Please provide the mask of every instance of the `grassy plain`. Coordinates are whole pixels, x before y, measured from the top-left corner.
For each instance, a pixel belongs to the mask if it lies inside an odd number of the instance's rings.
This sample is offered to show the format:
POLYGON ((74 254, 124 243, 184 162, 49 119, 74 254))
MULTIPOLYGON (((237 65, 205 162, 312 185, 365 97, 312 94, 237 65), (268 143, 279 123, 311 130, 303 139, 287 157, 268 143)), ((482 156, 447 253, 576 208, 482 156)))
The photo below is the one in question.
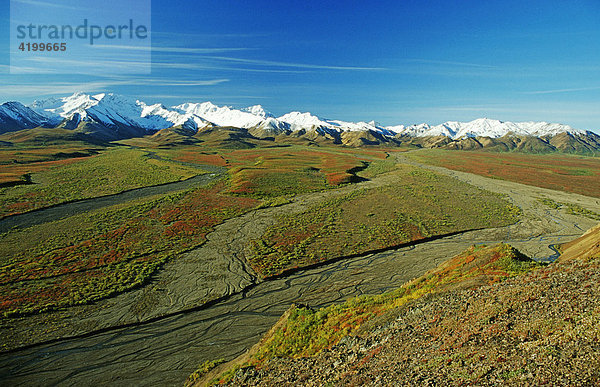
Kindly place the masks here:
POLYGON ((242 149, 218 149, 195 145, 150 149, 163 159, 147 158, 148 150, 123 147, 109 148, 94 156, 53 161, 30 161, 35 184, 3 188, 0 204, 0 215, 22 212, 65 201, 87 198, 185 178, 203 172, 193 165, 210 164, 228 168, 228 178, 210 186, 139 199, 0 235, 0 312, 6 316, 28 314, 95 301, 144 284, 166 262, 203 243, 206 235, 215 225, 260 206, 280 204, 295 194, 335 188, 363 178, 370 178, 386 172, 396 173, 400 183, 392 186, 359 191, 321 203, 296 216, 283 217, 254 244, 255 254, 250 263, 262 275, 269 276, 293 267, 396 245, 430 236, 473 228, 499 226, 517 221, 518 211, 499 197, 437 174, 409 166, 398 166, 388 158, 385 149, 357 150, 340 148, 289 146, 242 149))
POLYGON ((4 188, 0 214, 8 215, 65 201, 111 193, 142 186, 158 184, 191 176, 203 172, 193 165, 206 164, 229 167, 229 178, 211 186, 140 199, 27 228, 13 230, 0 236, 0 313, 6 316, 29 314, 96 301, 144 284, 167 261, 203 243, 206 235, 216 225, 256 207, 275 202, 273 198, 290 196, 299 193, 336 187, 355 175, 346 170, 363 165, 364 158, 385 159, 385 152, 359 152, 313 151, 305 147, 238 150, 232 149, 214 150, 196 146, 151 150, 166 159, 170 158, 185 164, 148 158, 145 150, 120 147, 109 149, 95 156, 54 161, 40 161, 34 158, 26 165, 34 174, 36 184, 4 188))
POLYGON ((0 187, 8 187, 28 183, 31 173, 44 171, 52 167, 74 163, 81 160, 81 158, 91 156, 98 152, 102 148, 90 146, 90 144, 78 142, 71 142, 56 144, 49 146, 41 146, 33 144, 24 144, 0 143, 0 187))
POLYGON ((98 300, 143 284, 168 260, 203 243, 206 235, 215 225, 255 207, 259 203, 256 199, 227 196, 221 193, 224 187, 222 183, 205 188, 192 189, 156 198, 150 198, 120 205, 21 230, 15 230, 0 236, 0 312, 7 316, 37 312, 98 300))
POLYGON ((120 147, 106 150, 96 156, 72 158, 56 161, 33 162, 15 167, 13 164, 0 164, 0 171, 15 178, 15 174, 30 175, 34 184, 29 184, 0 188, 0 217, 24 212, 60 203, 116 193, 135 188, 166 183, 191 177, 204 172, 199 169, 145 157, 148 152, 120 147))
POLYGON ((418 152, 413 152, 408 155, 417 161, 456 170, 546 188, 581 194, 593 197, 600 197, 600 158, 561 154, 539 155, 516 153, 477 152, 469 151, 423 150, 418 152))
POLYGON ((355 171, 365 167, 367 162, 385 159, 387 155, 384 150, 352 150, 336 148, 299 146, 293 145, 247 149, 209 149, 197 147, 183 147, 156 151, 163 157, 179 161, 195 163, 207 163, 227 167, 230 175, 230 186, 227 192, 234 195, 265 199, 327 189, 356 180, 355 171))
POLYGON ((567 213, 572 215, 583 216, 595 220, 600 220, 600 214, 585 208, 573 203, 569 203, 557 202, 551 199, 547 198, 538 198, 539 202, 551 208, 556 209, 561 209, 567 213))
MULTIPOLYGON (((342 196, 326 200, 298 214, 281 216, 277 223, 267 229, 260 239, 255 241, 252 246, 253 254, 250 259, 251 266, 264 277, 279 274, 286 270, 340 257, 393 247, 424 238, 472 229, 503 226, 516 222, 521 211, 507 202, 500 196, 474 187, 451 178, 423 169, 406 165, 393 166, 397 183, 382 187, 358 190, 342 196)), ((373 170, 364 170, 367 175, 392 168, 388 162, 375 163, 373 170)))

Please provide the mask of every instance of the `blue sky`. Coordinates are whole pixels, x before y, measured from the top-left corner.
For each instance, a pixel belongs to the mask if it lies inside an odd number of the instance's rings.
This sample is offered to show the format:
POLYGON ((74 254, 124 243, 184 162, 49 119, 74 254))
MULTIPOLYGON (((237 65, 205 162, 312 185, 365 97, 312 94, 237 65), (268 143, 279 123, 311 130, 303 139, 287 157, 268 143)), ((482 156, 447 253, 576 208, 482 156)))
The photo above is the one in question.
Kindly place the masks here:
MULTIPOLYGON (((69 54, 60 74, 9 74, 9 8, 5 1, 0 7, 0 48, 6 53, 0 57, 0 101, 17 100, 27 103, 54 95, 62 96, 75 92, 113 92, 138 97, 147 102, 162 102, 168 105, 191 101, 207 101, 239 107, 260 104, 278 116, 292 110, 309 111, 322 117, 356 121, 376 120, 386 125, 427 122, 434 125, 451 120, 466 121, 481 117, 512 121, 552 121, 600 132, 600 1, 405 1, 153 1, 151 9, 151 73, 121 74, 115 70, 118 64, 133 70, 143 51, 123 48, 99 61, 103 71, 86 74, 76 62, 86 60, 85 55, 69 54)), ((81 19, 79 10, 50 6, 64 2, 46 0, 15 0, 68 16, 71 11, 76 22, 81 19)))

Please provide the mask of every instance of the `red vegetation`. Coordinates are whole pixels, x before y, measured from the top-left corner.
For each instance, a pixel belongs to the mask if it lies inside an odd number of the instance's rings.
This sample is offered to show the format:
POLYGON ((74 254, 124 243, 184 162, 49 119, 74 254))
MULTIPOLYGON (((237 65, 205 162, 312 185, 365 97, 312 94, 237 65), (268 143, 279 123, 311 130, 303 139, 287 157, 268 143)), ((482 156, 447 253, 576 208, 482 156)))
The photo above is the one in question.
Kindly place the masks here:
POLYGON ((224 185, 217 185, 210 188, 191 191, 176 202, 163 201, 142 215, 127 220, 118 228, 72 246, 67 246, 24 259, 0 269, 0 284, 3 288, 0 294, 0 313, 18 310, 32 311, 60 305, 77 303, 97 294, 104 296, 135 285, 151 274, 168 258, 188 249, 196 247, 204 242, 206 234, 216 225, 233 216, 239 215, 260 203, 256 199, 232 197, 220 193, 224 185), (81 286, 92 286, 100 290, 89 289, 83 292, 81 286), (80 294, 76 300, 74 294, 80 294))
POLYGON ((456 170, 513 181, 540 187, 576 193, 594 197, 600 197, 600 158, 566 155, 539 155, 504 153, 447 151, 443 152, 429 152, 419 158, 426 162, 456 170))
MULTIPOLYGON (((13 163, 9 160, 0 163, 0 184, 7 183, 11 183, 23 181, 22 176, 31 173, 43 172, 53 167, 63 166, 75 163, 90 158, 88 157, 77 157, 67 159, 51 161, 34 162, 25 164, 13 163)), ((2 154, 1 160, 8 157, 6 154, 2 154)))
POLYGON ((350 182, 353 175, 348 171, 363 165, 363 160, 387 157, 384 151, 363 151, 359 153, 347 151, 302 149, 292 148, 270 148, 266 149, 234 150, 224 155, 228 160, 231 167, 230 172, 233 176, 231 192, 240 195, 276 196, 317 190, 350 182))

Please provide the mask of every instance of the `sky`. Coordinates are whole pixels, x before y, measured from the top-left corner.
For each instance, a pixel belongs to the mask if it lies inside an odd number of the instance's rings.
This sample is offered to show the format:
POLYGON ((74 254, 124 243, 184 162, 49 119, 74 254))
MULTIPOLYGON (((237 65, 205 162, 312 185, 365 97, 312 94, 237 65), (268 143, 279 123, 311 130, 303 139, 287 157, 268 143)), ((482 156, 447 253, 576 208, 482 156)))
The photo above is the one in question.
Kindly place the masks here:
POLYGON ((511 121, 540 121, 557 122, 600 133, 600 1, 521 1, 426 1, 326 1, 173 1, 149 0, 121 1, 120 7, 106 1, 9 0, 0 6, 0 102, 17 100, 27 104, 37 99, 69 95, 77 91, 89 93, 111 92, 136 97, 148 103, 174 104, 205 101, 238 107, 260 104, 277 116, 292 111, 309 111, 324 118, 352 121, 376 121, 384 125, 468 121, 482 117, 511 121), (69 39, 64 53, 35 53, 27 66, 14 61, 20 53, 10 48, 10 40, 15 38, 14 24, 32 22, 22 15, 10 17, 10 4, 14 11, 26 7, 61 24, 70 19, 75 27, 85 18, 102 26, 130 18, 149 27, 147 40, 98 40, 93 47, 80 46, 84 43, 69 39))

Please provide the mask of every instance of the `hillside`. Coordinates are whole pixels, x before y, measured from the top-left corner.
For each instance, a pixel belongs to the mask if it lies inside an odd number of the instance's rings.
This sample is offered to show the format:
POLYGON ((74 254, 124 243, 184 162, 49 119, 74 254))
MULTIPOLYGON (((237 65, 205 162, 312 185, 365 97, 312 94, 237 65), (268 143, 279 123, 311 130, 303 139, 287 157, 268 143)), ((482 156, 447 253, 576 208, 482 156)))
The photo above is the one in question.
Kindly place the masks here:
MULTIPOLYGON (((443 264, 436 269, 390 293, 379 296, 350 299, 346 303, 315 311, 303 306, 293 306, 260 342, 247 354, 231 363, 220 366, 196 381, 197 385, 228 381, 228 385, 438 385, 442 383, 487 385, 512 384, 592 385, 600 382, 600 288, 600 225, 576 240, 561 247, 563 253, 558 262, 545 266, 535 264, 507 245, 472 249, 443 264)), ((205 371, 215 364, 205 364, 205 371)), ((190 377, 190 382, 200 375, 190 377)))

